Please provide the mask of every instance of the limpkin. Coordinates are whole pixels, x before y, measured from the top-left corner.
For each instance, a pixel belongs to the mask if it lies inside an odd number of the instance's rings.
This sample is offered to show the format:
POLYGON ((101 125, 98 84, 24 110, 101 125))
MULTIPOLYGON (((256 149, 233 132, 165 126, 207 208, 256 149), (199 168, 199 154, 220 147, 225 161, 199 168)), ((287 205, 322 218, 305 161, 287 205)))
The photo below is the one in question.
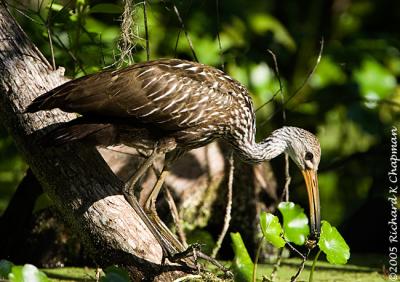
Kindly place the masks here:
POLYGON ((171 162, 188 150, 203 146, 218 138, 222 138, 232 145, 235 153, 245 162, 256 163, 272 159, 286 151, 303 173, 309 198, 311 229, 311 236, 316 240, 320 235, 320 214, 317 172, 320 159, 320 146, 316 137, 306 130, 295 127, 283 127, 272 132, 270 136, 258 143, 255 139, 256 127, 252 101, 245 87, 220 70, 198 63, 176 59, 162 59, 137 64, 118 70, 107 70, 70 81, 36 98, 26 109, 27 113, 58 108, 66 112, 75 112, 82 115, 47 134, 46 143, 56 145, 78 140, 101 146, 122 144, 150 151, 149 156, 133 176, 131 185, 127 185, 123 192, 127 200, 138 213, 162 246, 164 256, 170 257, 182 250, 177 241, 166 233, 167 228, 158 220, 155 209, 155 201, 169 169, 171 162), (145 203, 144 210, 138 206, 132 190, 137 181, 160 155, 165 155, 165 163, 158 180, 145 203), (168 235, 170 240, 164 240, 163 235, 168 235), (154 220, 149 220, 148 215, 154 220))

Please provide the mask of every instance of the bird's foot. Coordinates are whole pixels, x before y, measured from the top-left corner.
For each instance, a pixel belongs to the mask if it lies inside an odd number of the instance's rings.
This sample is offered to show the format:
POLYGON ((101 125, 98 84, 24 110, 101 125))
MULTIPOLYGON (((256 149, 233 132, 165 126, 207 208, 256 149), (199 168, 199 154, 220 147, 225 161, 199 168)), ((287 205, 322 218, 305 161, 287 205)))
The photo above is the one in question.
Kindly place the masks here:
POLYGON ((165 265, 166 260, 167 260, 173 263, 177 263, 184 266, 188 267, 191 272, 195 272, 197 271, 199 273, 201 269, 199 264, 197 260, 197 253, 200 248, 200 244, 196 244, 189 246, 186 250, 180 251, 176 251, 178 250, 173 251, 172 252, 170 248, 165 248, 164 243, 166 242, 163 242, 162 247, 162 251, 163 253, 162 258, 161 265, 165 265))
POLYGON ((201 252, 201 244, 197 243, 188 246, 184 251, 176 253, 171 256, 167 256, 168 260, 172 262, 181 262, 185 259, 189 258, 193 258, 193 262, 192 266, 188 266, 191 267, 194 271, 195 269, 199 275, 201 271, 200 263, 199 265, 198 260, 199 258, 209 262, 218 268, 222 271, 223 271, 226 276, 232 278, 233 276, 232 272, 228 269, 225 267, 215 259, 201 252))
POLYGON ((312 234, 308 237, 306 242, 305 245, 306 246, 308 250, 312 250, 313 249, 317 246, 319 239, 319 235, 317 232, 316 234, 312 234))

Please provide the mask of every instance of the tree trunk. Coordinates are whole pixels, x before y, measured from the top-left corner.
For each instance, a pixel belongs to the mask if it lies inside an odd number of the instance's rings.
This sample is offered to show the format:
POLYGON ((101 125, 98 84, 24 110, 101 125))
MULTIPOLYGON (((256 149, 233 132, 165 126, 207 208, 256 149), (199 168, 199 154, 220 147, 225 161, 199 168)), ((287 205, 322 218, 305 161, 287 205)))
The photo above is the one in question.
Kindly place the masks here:
POLYGON ((0 119, 14 139, 17 146, 46 192, 53 201, 65 219, 80 236, 86 248, 99 265, 120 264, 129 269, 132 279, 136 281, 141 279, 167 281, 182 275, 179 266, 172 265, 161 268, 161 248, 139 217, 121 195, 123 184, 112 172, 95 148, 74 144, 58 148, 44 148, 37 141, 52 124, 67 121, 76 116, 56 110, 31 114, 21 114, 25 107, 38 95, 50 90, 64 82, 62 70, 53 71, 48 63, 23 32, 4 6, 0 5, 0 119))

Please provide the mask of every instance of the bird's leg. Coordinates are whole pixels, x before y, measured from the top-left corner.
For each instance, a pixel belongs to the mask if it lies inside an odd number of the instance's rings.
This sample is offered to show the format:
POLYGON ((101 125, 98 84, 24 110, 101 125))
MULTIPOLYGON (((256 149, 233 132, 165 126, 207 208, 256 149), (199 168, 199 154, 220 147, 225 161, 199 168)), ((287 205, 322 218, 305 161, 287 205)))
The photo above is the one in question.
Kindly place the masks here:
POLYGON ((160 232, 168 241, 172 243, 177 250, 173 253, 172 253, 167 256, 169 259, 173 258, 176 254, 181 252, 185 250, 185 247, 181 243, 168 228, 161 220, 158 215, 156 209, 156 200, 164 182, 166 177, 169 173, 168 165, 165 165, 160 174, 157 180, 150 193, 145 200, 144 210, 149 217, 157 227, 160 232))
POLYGON ((131 193, 133 197, 134 195, 134 191, 135 185, 138 181, 144 174, 154 162, 157 157, 161 155, 160 154, 157 149, 156 147, 147 159, 145 159, 145 160, 135 172, 132 176, 129 177, 129 185, 127 185, 124 189, 124 194, 129 194, 131 193))
POLYGON ((155 159, 159 156, 156 148, 152 153, 144 162, 134 174, 131 179, 124 187, 123 192, 125 198, 141 219, 162 247, 163 257, 168 257, 172 255, 177 252, 176 248, 167 240, 163 238, 162 234, 158 231, 156 227, 148 217, 138 202, 134 194, 134 188, 136 183, 140 178, 153 163, 155 159))
MULTIPOLYGON (((157 227, 161 234, 165 238, 174 245, 177 250, 175 253, 170 254, 166 257, 171 261, 176 261, 193 256, 194 249, 198 249, 198 245, 195 245, 187 247, 183 246, 182 244, 176 237, 162 221, 159 217, 156 210, 156 200, 164 182, 166 177, 169 173, 169 166, 167 162, 158 177, 158 179, 150 193, 146 199, 145 198, 144 210, 149 217, 157 227)), ((193 263, 196 264, 196 262, 193 263)))
MULTIPOLYGON (((156 199, 169 172, 169 166, 167 162, 159 175, 158 175, 158 179, 151 192, 145 201, 144 209, 146 213, 156 226, 164 238, 167 238, 169 242, 171 242, 178 251, 172 254, 167 257, 170 261, 174 262, 191 257, 195 258, 189 262, 193 263, 197 269, 199 269, 197 261, 197 258, 201 258, 208 261, 216 266, 227 274, 231 276, 231 273, 224 266, 214 259, 208 256, 200 251, 200 244, 193 244, 189 246, 183 246, 182 244, 168 228, 161 220, 158 215, 156 209, 156 199)), ((156 170, 154 171, 158 174, 156 170)))

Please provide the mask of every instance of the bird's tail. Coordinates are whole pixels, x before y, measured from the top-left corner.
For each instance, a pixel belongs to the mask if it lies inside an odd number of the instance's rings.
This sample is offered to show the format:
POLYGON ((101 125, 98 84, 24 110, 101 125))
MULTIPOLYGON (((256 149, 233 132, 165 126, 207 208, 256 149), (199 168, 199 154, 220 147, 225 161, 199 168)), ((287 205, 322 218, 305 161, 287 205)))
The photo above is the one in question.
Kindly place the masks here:
POLYGON ((118 131, 115 125, 108 123, 101 123, 88 121, 86 118, 81 117, 71 121, 63 124, 57 128, 51 131, 44 136, 41 141, 41 144, 45 146, 59 146, 68 143, 76 141, 82 141, 94 145, 100 145, 107 146, 118 143, 118 131))
POLYGON ((65 84, 39 96, 32 101, 27 107, 24 111, 23 113, 34 113, 41 110, 47 110, 59 107, 58 103, 59 103, 64 100, 60 99, 55 99, 56 97, 54 96, 60 96, 64 95, 64 96, 68 94, 69 93, 65 91, 65 87, 69 85, 65 84))

